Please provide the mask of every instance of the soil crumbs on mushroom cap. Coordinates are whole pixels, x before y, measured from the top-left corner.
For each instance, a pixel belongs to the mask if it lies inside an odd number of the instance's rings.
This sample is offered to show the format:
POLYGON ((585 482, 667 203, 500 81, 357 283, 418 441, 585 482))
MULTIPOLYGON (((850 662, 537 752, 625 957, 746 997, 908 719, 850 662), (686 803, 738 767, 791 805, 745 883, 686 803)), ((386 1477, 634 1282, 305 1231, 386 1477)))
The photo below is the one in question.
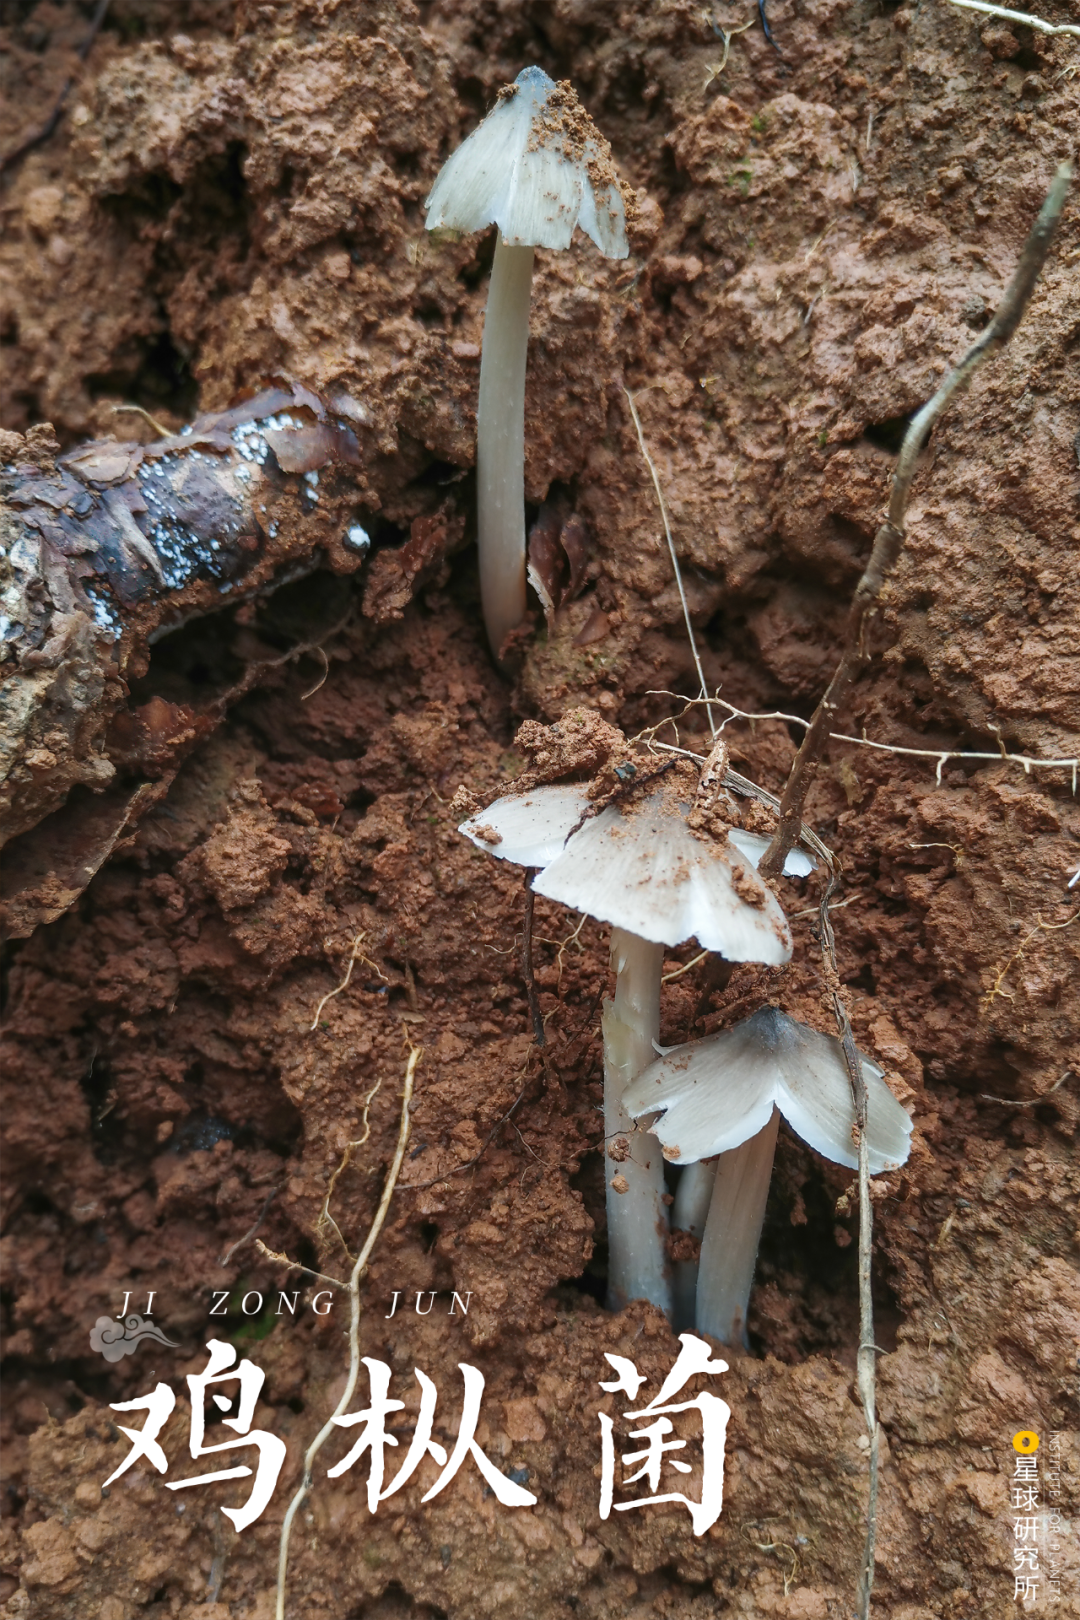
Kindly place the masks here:
MULTIPOLYGON (((595 814, 617 799, 628 816, 662 770, 665 783, 665 803, 685 821, 694 836, 709 844, 721 841, 732 827, 769 839, 776 827, 776 816, 772 808, 759 799, 740 797, 722 788, 708 803, 694 802, 701 773, 693 760, 652 754, 638 748, 595 710, 577 706, 549 727, 532 720, 524 722, 515 736, 515 746, 528 755, 530 763, 514 784, 515 790, 524 792, 571 777, 588 776, 587 794, 595 814)), ((744 895, 753 904, 763 903, 763 890, 756 898, 744 895)))
POLYGON ((543 146, 560 149, 566 161, 586 166, 595 197, 600 201, 612 192, 620 195, 622 190, 609 145, 580 101, 570 80, 562 80, 557 82, 544 104, 538 124, 527 149, 543 146))

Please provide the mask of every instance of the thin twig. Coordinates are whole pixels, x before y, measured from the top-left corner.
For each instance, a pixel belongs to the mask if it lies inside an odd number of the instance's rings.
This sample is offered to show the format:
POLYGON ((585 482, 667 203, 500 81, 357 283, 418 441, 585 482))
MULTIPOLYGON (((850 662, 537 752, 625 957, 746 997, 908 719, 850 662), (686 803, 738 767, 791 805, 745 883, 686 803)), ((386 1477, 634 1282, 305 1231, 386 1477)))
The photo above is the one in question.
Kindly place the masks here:
POLYGON ((334 1412, 320 1430, 305 1455, 302 1481, 290 1503, 282 1526, 279 1554, 275 1620, 284 1620, 290 1532, 296 1515, 311 1489, 314 1459, 335 1428, 335 1419, 346 1412, 351 1402, 359 1375, 360 1359, 359 1331, 360 1319, 360 1284, 372 1252, 386 1218, 404 1158, 410 1130, 410 1106, 416 1069, 422 1055, 422 1049, 411 1045, 404 1079, 398 1140, 393 1160, 387 1174, 381 1200, 367 1237, 353 1267, 348 1286, 350 1301, 350 1362, 347 1380, 334 1412))
POLYGON ((823 970, 829 988, 854 1102, 856 1128, 858 1133, 859 1215, 858 1279, 859 1289, 859 1341, 857 1357, 857 1382, 864 1413, 869 1450, 869 1471, 866 1534, 857 1592, 858 1620, 869 1620, 874 1571, 879 1481, 880 1428, 876 1418, 876 1347, 874 1335, 872 1285, 872 1210, 867 1123, 868 1091, 843 997, 835 956, 835 939, 828 908, 837 877, 830 871, 820 902, 820 938, 823 970))
POLYGON ((1001 1106, 1022 1108, 1035 1106, 1054 1094, 1071 1076, 1075 1075, 1077 1071, 1070 1067, 1066 1069, 1060 1077, 1048 1091, 1037 1096, 1025 1099, 1004 1099, 991 1094, 979 1094, 981 1100, 986 1100, 1001 1106))
MULTIPOLYGON (((1007 762, 1021 765, 1027 775, 1034 769, 1065 769, 1071 772, 1073 794, 1077 792, 1080 769, 1080 757, 1046 758, 1008 752, 1003 745, 995 752, 909 748, 880 742, 868 738, 830 732, 828 739, 895 755, 937 760, 936 780, 939 786, 944 765, 951 761, 972 761, 1007 762)), ((746 712, 715 695, 707 699, 691 699, 664 689, 650 689, 645 695, 669 696, 684 703, 687 708, 707 704, 725 709, 730 717, 718 727, 721 734, 733 718, 751 722, 775 720, 809 729, 812 722, 801 716, 781 711, 746 712)), ((646 728, 630 741, 651 737, 666 724, 675 724, 675 718, 669 717, 655 726, 646 728)), ((687 755, 698 759, 703 756, 687 755)))
POLYGON ((246 1234, 231 1245, 227 1251, 219 1258, 218 1264, 221 1268, 227 1266, 234 1254, 255 1236, 272 1202, 283 1189, 286 1183, 282 1182, 271 1189, 264 1202, 255 1221, 246 1234))
MULTIPOLYGON (((778 813, 781 801, 777 796, 728 767, 723 778, 723 785, 745 797, 756 798, 778 813)), ((800 841, 830 869, 834 866, 833 853, 806 823, 801 826, 800 841)), ((653 740, 648 746, 693 760, 700 765, 705 764, 705 756, 653 740)))
POLYGON ((950 3, 965 9, 970 9, 1019 23, 1048 35, 1069 34, 1080 37, 1080 25, 1054 25, 1032 15, 1008 9, 989 3, 985 0, 950 0, 950 3))
POLYGON ((624 388, 643 458, 649 470, 659 505, 691 650, 700 685, 701 697, 705 704, 711 733, 715 738, 716 730, 709 705, 708 689, 700 659, 682 579, 681 572, 671 532, 662 491, 657 471, 647 447, 633 395, 624 388))
POLYGON ((535 982, 532 951, 535 896, 531 886, 533 870, 526 868, 524 880, 524 916, 522 954, 522 971, 535 1040, 538 1047, 543 1048, 547 1042, 543 1017, 535 982))
POLYGON ((297 1270, 342 1289, 347 1288, 348 1284, 341 1279, 325 1274, 294 1259, 285 1253, 272 1250, 260 1239, 255 1239, 255 1247, 264 1257, 291 1270, 297 1270))
MULTIPOLYGON (((54 103, 51 111, 44 123, 28 135, 15 147, 0 158, 0 173, 11 166, 29 151, 49 138, 57 127, 63 114, 66 101, 76 77, 72 74, 65 81, 54 103)), ((80 63, 85 62, 105 18, 111 0, 100 0, 88 31, 76 52, 80 63)))
POLYGON ((1020 320, 1047 255, 1073 177, 1071 163, 1060 164, 1035 225, 1029 235, 1013 277, 991 323, 944 380, 931 400, 915 414, 906 432, 893 478, 888 515, 878 529, 868 565, 857 586, 848 620, 845 650, 826 692, 818 706, 795 759, 782 798, 779 826, 758 868, 762 876, 770 879, 782 873, 785 857, 799 837, 806 799, 815 777, 838 709, 844 702, 857 673, 868 660, 867 634, 884 585, 894 569, 904 545, 907 505, 920 454, 927 437, 957 391, 967 384, 979 365, 1008 342, 1020 320))

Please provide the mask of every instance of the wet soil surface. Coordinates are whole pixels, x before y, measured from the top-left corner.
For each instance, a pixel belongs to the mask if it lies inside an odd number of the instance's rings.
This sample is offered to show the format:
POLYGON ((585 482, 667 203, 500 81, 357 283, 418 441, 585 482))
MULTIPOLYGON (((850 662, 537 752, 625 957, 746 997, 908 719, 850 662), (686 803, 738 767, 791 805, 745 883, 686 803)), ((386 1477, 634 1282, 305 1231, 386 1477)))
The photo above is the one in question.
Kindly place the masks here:
MULTIPOLYGON (((655 1309, 606 1312, 600 1002, 612 990, 605 929, 537 900, 534 954, 548 1046, 538 1052, 521 972, 523 877, 458 836, 457 789, 488 803, 525 767, 516 729, 584 704, 630 735, 682 711, 697 682, 659 512, 624 394, 632 390, 664 492, 708 683, 740 712, 807 716, 828 680, 906 419, 990 316, 1080 113, 1077 42, 938 5, 772 0, 770 46, 751 10, 656 3, 113 3, 57 134, 11 167, 4 182, 4 428, 51 422, 62 447, 110 435, 143 438, 182 424, 284 376, 351 404, 358 454, 305 507, 307 576, 179 627, 113 682, 133 717, 172 705, 208 718, 172 780, 66 913, 8 948, 6 1013, 2 1614, 39 1620, 270 1620, 281 1522, 307 1447, 341 1392, 348 1353, 343 1277, 372 1220, 396 1141, 405 1061, 420 1046, 409 1153, 363 1289, 362 1354, 388 1363, 407 1433, 420 1403, 414 1367, 439 1387, 435 1436, 454 1444, 466 1361, 485 1375, 478 1444, 537 1504, 504 1508, 471 1463, 428 1505, 433 1463, 371 1517, 363 1466, 317 1484, 294 1527, 289 1614, 348 1617, 849 1616, 864 1535, 867 1455, 854 1374, 858 1327, 853 1179, 782 1130, 750 1320, 750 1347, 717 1382, 731 1408, 723 1516, 700 1538, 678 1503, 598 1516, 607 1353, 633 1358, 654 1395, 679 1346, 655 1309), (522 637, 510 679, 495 669, 482 636, 472 538, 475 395, 490 238, 427 239, 421 206, 440 163, 524 63, 572 80, 637 198, 629 260, 608 263, 587 243, 537 257, 527 407, 527 499, 577 519, 569 601, 522 637), (101 1495, 126 1446, 110 1408, 167 1381, 180 1398, 163 1438, 173 1480, 189 1473, 184 1375, 202 1372, 210 1336, 227 1340, 266 1373, 255 1424, 289 1445, 280 1485, 262 1519, 238 1535, 221 1512, 247 1484, 172 1493, 142 1464, 101 1495), (169 1338, 110 1364, 88 1344, 96 1319, 146 1307, 169 1338), (362 520, 375 557, 343 551, 341 535, 362 520)), ((948 759, 957 750, 1069 761, 1080 751, 1078 224, 1074 201, 1022 327, 937 431, 916 482, 907 548, 875 632, 874 658, 837 730, 913 753, 835 742, 808 814, 843 866, 836 948, 855 1033, 915 1122, 910 1162, 876 1182, 874 1259, 882 1461, 874 1612, 895 1620, 1013 1615, 1012 1435, 1041 1434, 1041 1512, 1075 1513, 1080 905, 1080 820, 1072 767, 948 759)), ((699 961, 664 985, 661 1042, 672 1044, 729 1024, 768 1000, 829 1032, 812 878, 781 883, 796 953, 782 970, 699 961)), ((43 0, 10 8, 3 38, 3 150, 46 116, 90 21, 87 10, 43 0)), ((792 719, 731 722, 736 769, 776 792, 802 732, 792 719)), ((113 739, 98 774, 134 791, 147 760, 113 739)), ((1057 1557, 1059 1614, 1076 1613, 1077 1573, 1062 1537, 1057 1557)), ((677 740, 706 753, 705 717, 691 708, 677 740)))

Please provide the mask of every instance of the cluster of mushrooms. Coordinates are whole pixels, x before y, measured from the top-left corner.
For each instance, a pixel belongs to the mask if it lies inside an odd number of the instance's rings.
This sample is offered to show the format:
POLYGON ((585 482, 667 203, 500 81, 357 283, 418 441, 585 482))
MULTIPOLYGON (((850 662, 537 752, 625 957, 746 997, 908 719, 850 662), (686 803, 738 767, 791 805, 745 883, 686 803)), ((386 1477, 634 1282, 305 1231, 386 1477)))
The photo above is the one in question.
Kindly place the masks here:
MULTIPOLYGON (((572 711, 551 731, 568 741, 576 728, 610 731, 619 742, 589 783, 531 785, 529 772, 520 788, 462 824, 460 831, 494 857, 536 869, 532 891, 610 925, 615 991, 603 1010, 605 1140, 616 1170, 607 1180, 609 1306, 615 1310, 640 1297, 664 1309, 678 1329, 695 1328, 729 1344, 744 1342, 747 1310, 781 1116, 819 1154, 857 1169, 854 1099, 840 1043, 767 1006, 718 1035, 663 1051, 657 1043, 664 950, 692 938, 729 961, 781 965, 792 956, 791 934, 777 898, 755 871, 769 840, 739 825, 748 818, 726 785, 725 748, 718 743, 700 775, 691 761, 635 759, 619 734, 587 711, 572 711), (670 1265, 669 1226, 700 1239, 700 1259, 670 1265), (671 1202, 666 1166, 683 1166, 671 1202)), ((867 1137, 871 1174, 900 1165, 908 1156, 911 1121, 885 1084, 879 1068, 859 1054, 868 1093, 867 1137)), ((787 858, 786 874, 807 875, 812 862, 797 849, 787 858)))
MULTIPOLYGON (((662 1051, 658 1044, 663 951, 692 939, 729 961, 783 965, 793 953, 790 931, 777 898, 755 870, 768 844, 732 794, 724 744, 718 743, 700 773, 691 761, 635 756, 619 733, 586 711, 575 711, 548 730, 550 758, 563 762, 545 775, 541 749, 514 791, 463 823, 460 830, 490 855, 535 870, 532 891, 610 925, 615 991, 603 1010, 605 1140, 614 1169, 606 1176, 610 1307, 644 1298, 664 1311, 679 1330, 694 1328, 728 1344, 745 1343, 748 1304, 781 1115, 818 1154, 857 1169, 854 1102, 841 1044, 769 1006, 715 1036, 662 1051), (669 1261, 670 1227, 701 1241, 698 1260, 669 1261), (555 781, 575 758, 577 781, 555 781)), ((532 66, 501 94, 497 106, 445 164, 428 199, 428 228, 466 233, 499 226, 485 320, 478 409, 478 540, 484 621, 496 659, 525 616, 524 395, 534 247, 567 248, 576 225, 610 258, 627 257, 624 205, 608 147, 570 89, 532 66)), ((859 1055, 869 1099, 866 1130, 871 1174, 900 1165, 907 1159, 912 1124, 869 1059, 859 1055)), ((805 877, 814 863, 800 848, 787 857, 785 874, 805 877)))

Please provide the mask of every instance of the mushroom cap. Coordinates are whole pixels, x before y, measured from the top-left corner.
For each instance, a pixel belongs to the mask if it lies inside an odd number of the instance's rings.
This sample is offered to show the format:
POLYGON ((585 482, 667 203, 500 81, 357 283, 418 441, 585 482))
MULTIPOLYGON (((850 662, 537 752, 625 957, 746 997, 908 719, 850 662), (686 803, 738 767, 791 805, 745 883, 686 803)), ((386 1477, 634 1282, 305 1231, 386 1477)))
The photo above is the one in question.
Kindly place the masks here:
MULTIPOLYGON (((497 857, 544 869, 532 885, 535 892, 651 941, 675 945, 695 935, 703 946, 733 961, 755 961, 778 965, 790 959, 792 943, 783 912, 769 889, 754 875, 753 863, 731 837, 723 843, 694 836, 685 822, 689 807, 675 785, 622 805, 613 803, 592 819, 581 821, 591 803, 584 787, 562 785, 500 799, 458 829, 479 846, 497 857)), ((757 859, 768 842, 761 839, 757 859)))
POLYGON ((585 788, 579 785, 541 786, 525 794, 504 796, 459 826, 458 830, 487 853, 520 865, 542 868, 549 864, 561 853, 570 833, 584 815, 590 804, 585 788))
MULTIPOLYGON (((551 863, 562 850, 569 834, 582 819, 591 803, 585 786, 580 784, 543 785, 523 795, 507 795, 459 826, 458 830, 485 852, 514 863, 542 868, 551 863)), ((731 828, 727 837, 756 870, 770 840, 741 828, 731 828)), ((784 875, 804 877, 815 871, 815 862, 803 849, 793 848, 785 858, 784 875)))
MULTIPOLYGON (((775 1106, 815 1152, 855 1170, 859 1155, 853 1136, 855 1114, 849 1077, 840 1042, 794 1020, 774 1007, 764 1007, 741 1023, 713 1037, 673 1048, 645 1069, 626 1089, 622 1103, 633 1118, 665 1110, 651 1128, 671 1163, 688 1164, 737 1147, 765 1127, 775 1106)), ((868 1093, 867 1136, 871 1174, 897 1167, 909 1157, 912 1121, 888 1088, 877 1065, 859 1053, 868 1093)))
POLYGON ((606 257, 620 259, 628 255, 623 201, 607 144, 567 85, 557 85, 538 66, 524 69, 493 109, 441 168, 427 200, 427 229, 449 228, 470 234, 495 222, 508 245, 568 248, 575 225, 579 225, 606 257))

